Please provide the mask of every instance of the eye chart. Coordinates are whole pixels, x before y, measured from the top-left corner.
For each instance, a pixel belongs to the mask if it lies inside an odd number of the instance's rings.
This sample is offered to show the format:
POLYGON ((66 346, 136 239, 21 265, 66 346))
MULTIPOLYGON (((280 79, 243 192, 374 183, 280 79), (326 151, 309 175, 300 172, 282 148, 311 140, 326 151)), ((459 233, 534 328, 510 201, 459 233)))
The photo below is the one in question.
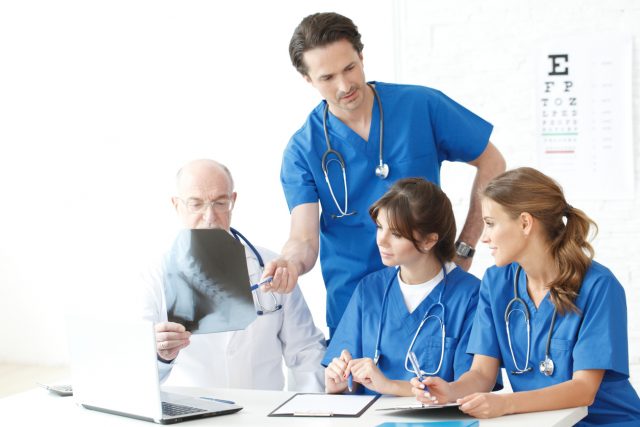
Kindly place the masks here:
POLYGON ((622 199, 634 197, 632 123, 632 51, 631 36, 605 34, 555 39, 541 42, 536 52, 537 153, 538 167, 561 183, 569 198, 594 199, 622 199))

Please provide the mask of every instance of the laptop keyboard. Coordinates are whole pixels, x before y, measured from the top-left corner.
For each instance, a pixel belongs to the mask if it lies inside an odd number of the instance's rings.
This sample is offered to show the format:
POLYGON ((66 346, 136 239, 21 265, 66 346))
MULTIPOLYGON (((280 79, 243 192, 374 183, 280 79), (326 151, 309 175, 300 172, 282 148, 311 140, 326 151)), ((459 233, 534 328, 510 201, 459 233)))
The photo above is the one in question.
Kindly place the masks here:
POLYGON ((162 407, 163 415, 172 416, 186 415, 201 412, 205 412, 205 410, 198 408, 188 406, 184 405, 180 405, 167 402, 162 402, 162 407))

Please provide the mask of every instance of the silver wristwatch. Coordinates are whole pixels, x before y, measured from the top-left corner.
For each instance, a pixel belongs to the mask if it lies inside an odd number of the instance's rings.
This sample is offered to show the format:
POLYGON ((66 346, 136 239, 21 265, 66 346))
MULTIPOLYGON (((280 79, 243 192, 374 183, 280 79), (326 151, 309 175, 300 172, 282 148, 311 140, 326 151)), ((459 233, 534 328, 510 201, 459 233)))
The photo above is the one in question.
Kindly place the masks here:
POLYGON ((475 249, 471 246, 464 242, 460 241, 455 243, 456 252, 457 256, 461 257, 462 258, 472 258, 475 253, 475 249))

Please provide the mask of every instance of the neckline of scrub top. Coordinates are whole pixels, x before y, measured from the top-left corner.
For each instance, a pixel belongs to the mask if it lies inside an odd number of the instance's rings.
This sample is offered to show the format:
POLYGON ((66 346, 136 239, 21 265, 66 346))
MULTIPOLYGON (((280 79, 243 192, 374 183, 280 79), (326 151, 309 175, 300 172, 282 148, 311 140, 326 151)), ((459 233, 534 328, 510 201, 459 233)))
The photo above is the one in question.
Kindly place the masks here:
POLYGON ((522 269, 520 273, 518 284, 518 290, 519 296, 527 305, 531 319, 532 320, 538 317, 537 314, 545 315, 549 308, 553 309, 553 305, 550 300, 550 293, 551 292, 547 291, 540 303, 539 307, 536 308, 535 304, 528 294, 527 287, 528 278, 524 269, 522 269))
MULTIPOLYGON (((369 130, 369 137, 368 141, 363 139, 362 137, 343 122, 330 111, 327 118, 329 138, 333 148, 341 152, 349 147, 356 152, 363 152, 368 156, 379 156, 379 151, 380 115, 375 95, 372 94, 374 98, 371 115, 371 120, 369 130)), ((324 105, 319 113, 324 114, 324 105)))
MULTIPOLYGON (((383 315, 388 316, 388 313, 402 313, 401 320, 409 334, 413 334, 422 320, 427 309, 437 302, 437 296, 439 296, 443 285, 442 279, 431 292, 424 299, 411 314, 409 312, 404 301, 396 275, 390 292, 388 304, 392 304, 394 307, 387 307, 387 312, 383 315)), ((442 316, 441 309, 436 309, 434 313, 442 316)), ((445 296, 443 295, 442 303, 445 304, 445 296)), ((449 281, 451 273, 448 273, 447 278, 449 281)))

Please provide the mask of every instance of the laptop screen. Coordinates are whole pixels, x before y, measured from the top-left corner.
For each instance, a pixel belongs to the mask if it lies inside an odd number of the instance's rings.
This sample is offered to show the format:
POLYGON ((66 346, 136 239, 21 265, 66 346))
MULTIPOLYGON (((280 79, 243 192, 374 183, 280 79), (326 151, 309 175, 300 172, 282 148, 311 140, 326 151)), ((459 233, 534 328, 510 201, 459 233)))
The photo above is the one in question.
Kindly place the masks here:
MULTIPOLYGON (((152 322, 141 320, 113 319, 103 319, 84 316, 69 316, 68 321, 69 340, 71 360, 72 384, 76 403, 86 407, 112 413, 161 422, 167 421, 167 416, 163 416, 163 400, 158 376, 154 327, 152 322)), ((180 404, 203 409, 202 411, 187 415, 171 417, 173 422, 188 418, 218 415, 235 412, 241 409, 241 406, 205 401, 187 396, 180 396, 180 404)))

